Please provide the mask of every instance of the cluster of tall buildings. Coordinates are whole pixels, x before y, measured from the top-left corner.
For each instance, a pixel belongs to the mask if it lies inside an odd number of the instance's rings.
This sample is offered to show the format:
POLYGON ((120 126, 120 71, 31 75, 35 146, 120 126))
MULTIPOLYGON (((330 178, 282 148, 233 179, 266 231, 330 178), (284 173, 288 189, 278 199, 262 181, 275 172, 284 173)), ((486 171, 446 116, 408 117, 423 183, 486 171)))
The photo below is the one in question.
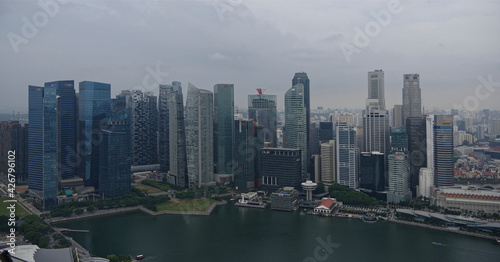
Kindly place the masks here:
MULTIPOLYGON (((86 81, 80 82, 77 91, 72 80, 48 82, 41 86, 29 86, 29 125, 22 126, 17 122, 1 123, 0 130, 2 147, 12 146, 20 149, 20 157, 26 158, 27 167, 19 171, 19 179, 28 183, 30 193, 42 202, 45 210, 58 203, 57 196, 65 181, 79 179, 98 196, 111 197, 129 193, 131 189, 131 166, 149 166, 158 171, 166 181, 179 186, 189 188, 232 182, 240 189, 248 190, 261 189, 271 191, 284 187, 293 187, 300 191, 301 182, 308 180, 330 184, 336 183, 370 192, 385 192, 390 202, 407 201, 416 196, 430 197, 431 187, 453 185, 453 149, 455 132, 453 115, 423 115, 419 74, 403 74, 402 105, 395 105, 391 112, 386 108, 384 74, 381 69, 367 73, 368 94, 365 107, 360 114, 344 113, 331 115, 326 122, 311 122, 310 97, 310 80, 305 72, 294 74, 291 86, 284 95, 284 115, 280 122, 277 110, 277 95, 265 94, 265 89, 257 89, 257 94, 248 95, 248 114, 245 118, 234 110, 234 84, 216 84, 212 91, 200 89, 189 82, 185 104, 182 83, 175 81, 168 85, 159 85, 158 98, 154 93, 137 90, 125 90, 111 99, 111 84, 86 81)), ((496 123, 492 123, 492 130, 496 130, 496 123)))

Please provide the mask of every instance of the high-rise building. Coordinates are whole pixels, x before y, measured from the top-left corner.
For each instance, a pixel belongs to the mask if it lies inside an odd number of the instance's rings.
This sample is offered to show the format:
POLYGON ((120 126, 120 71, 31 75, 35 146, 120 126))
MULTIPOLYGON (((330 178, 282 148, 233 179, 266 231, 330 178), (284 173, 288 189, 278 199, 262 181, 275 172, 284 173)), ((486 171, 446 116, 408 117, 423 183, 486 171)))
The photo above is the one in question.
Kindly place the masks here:
POLYGON ((453 186, 454 173, 453 150, 454 150, 453 143, 453 115, 434 115, 434 122, 433 137, 434 145, 434 174, 435 186, 439 187, 444 186, 453 186))
POLYGON ((298 84, 288 90, 285 95, 285 132, 284 143, 286 148, 293 148, 302 150, 301 158, 302 176, 305 181, 308 178, 307 171, 307 142, 308 138, 307 134, 308 121, 306 121, 306 108, 304 102, 304 85, 298 84))
POLYGON ((298 84, 302 84, 303 86, 303 93, 304 93, 303 97, 304 101, 304 105, 306 109, 306 118, 307 134, 309 134, 309 125, 308 125, 310 121, 310 80, 305 72, 297 72, 299 73, 295 73, 294 77, 292 80, 292 86, 294 86, 298 84))
POLYGON ((203 185, 207 185, 214 181, 214 149, 213 106, 213 93, 207 90, 199 89, 189 82, 186 106, 186 116, 185 120, 186 136, 187 167, 189 187, 199 187, 203 185))
POLYGON ((99 147, 99 164, 98 191, 103 197, 108 198, 129 194, 131 190, 131 148, 129 107, 120 111, 114 112, 103 124, 101 131, 101 143, 99 147))
POLYGON ((405 202, 411 200, 410 181, 409 167, 409 163, 408 154, 401 152, 397 152, 388 156, 388 160, 389 164, 389 186, 388 190, 387 201, 391 203, 396 203, 405 202))
POLYGON ((406 134, 406 130, 402 127, 400 128, 395 128, 391 129, 391 152, 399 151, 400 152, 404 152, 408 151, 408 135, 406 134))
POLYGON ((387 160, 387 156, 390 152, 390 134, 389 117, 387 111, 379 109, 380 105, 380 100, 372 99, 367 99, 367 103, 366 108, 363 112, 363 145, 362 152, 372 152, 376 151, 382 153, 387 160))
POLYGON ((9 165, 9 160, 15 159, 15 168, 16 184, 23 184, 27 183, 28 175, 28 170, 27 166, 28 162, 28 124, 21 125, 18 121, 2 121, 0 124, 0 171, 8 175, 9 165), (13 151, 13 154, 8 152, 13 151))
POLYGON ((158 142, 157 138, 158 130, 158 118, 157 97, 151 92, 144 92, 140 90, 133 90, 129 93, 127 91, 121 93, 126 97, 130 94, 125 104, 131 108, 131 129, 132 165, 146 165, 158 163, 157 146, 158 142))
POLYGON ((259 179, 257 174, 258 168, 258 157, 257 155, 260 149, 264 148, 263 131, 263 127, 257 125, 255 120, 240 119, 238 120, 234 120, 235 124, 235 133, 234 153, 233 157, 235 165, 234 170, 234 180, 235 184, 239 189, 246 190, 252 190, 257 188, 259 179))
POLYGON ((306 162, 305 163, 306 165, 302 167, 305 172, 303 175, 305 179, 309 179, 306 171, 310 170, 309 166, 311 165, 310 161, 312 153, 310 131, 310 123, 311 119, 310 114, 310 80, 308 77, 307 73, 303 72, 296 72, 292 81, 292 87, 302 83, 303 87, 303 100, 306 113, 305 119, 306 131, 306 151, 303 152, 302 155, 306 162))
POLYGON ((57 101, 57 85, 44 87, 33 86, 29 85, 29 116, 28 149, 28 180, 29 192, 37 198, 41 200, 43 209, 46 210, 57 204, 58 180, 57 142, 58 132, 57 110, 58 106, 57 101))
POLYGON ((385 110, 385 95, 384 76, 384 72, 381 70, 377 70, 369 72, 368 73, 368 99, 375 99, 376 101, 377 109, 381 110, 385 110))
POLYGON ((187 160, 186 149, 186 143, 185 124, 183 100, 182 88, 180 82, 173 82, 172 85, 159 85, 159 156, 160 170, 165 173, 168 173, 168 180, 181 187, 188 185, 187 181, 186 158, 187 160))
POLYGON ((353 126, 349 126, 344 122, 338 122, 336 128, 336 144, 337 170, 336 174, 337 178, 337 183, 347 186, 356 190, 359 186, 358 176, 359 160, 359 148, 356 147, 356 130, 353 126))
POLYGON ((410 154, 410 189, 414 198, 417 194, 417 187, 419 183, 419 177, 421 168, 427 167, 427 146, 426 136, 427 138, 426 129, 426 119, 422 117, 410 117, 406 119, 406 133, 408 136, 408 150, 410 154))
POLYGON ((360 188, 361 188, 373 191, 385 191, 385 175, 384 177, 385 169, 385 164, 384 155, 379 152, 363 152, 360 156, 360 188))
POLYGON ((298 190, 301 188, 302 177, 301 156, 302 151, 298 149, 282 148, 262 148, 259 153, 259 163, 260 189, 268 191, 275 191, 282 187, 292 187, 298 190))
POLYGON ((428 198, 432 197, 431 196, 432 192, 431 190, 434 184, 434 170, 430 168, 425 167, 420 169, 418 189, 417 196, 422 196, 428 198))
POLYGON ((489 133, 492 138, 495 138, 500 135, 500 119, 494 119, 492 120, 491 121, 491 127, 489 131, 489 133))
POLYGON ((248 118, 256 120, 258 125, 264 126, 263 132, 264 138, 264 142, 268 144, 272 147, 277 147, 277 96, 273 95, 263 94, 263 89, 257 89, 260 93, 257 95, 248 95, 248 118))
POLYGON ((319 122, 319 141, 322 142, 332 140, 334 139, 334 123, 332 122, 319 122))
POLYGON ((391 127, 395 128, 399 128, 403 126, 403 105, 394 105, 392 112, 392 123, 391 127))
POLYGON ((330 140, 321 143, 321 177, 320 181, 328 184, 332 184, 336 182, 336 160, 337 162, 336 153, 336 140, 330 140))
POLYGON ((45 83, 45 87, 56 87, 56 98, 57 108, 56 112, 57 122, 57 143, 58 179, 69 179, 74 177, 76 173, 76 163, 75 159, 76 153, 76 142, 75 137, 76 133, 75 128, 76 128, 75 109, 75 97, 74 80, 66 80, 64 81, 54 81, 45 83))
POLYGON ((97 187, 99 179, 100 152, 99 147, 101 141, 96 139, 102 127, 108 120, 111 115, 112 110, 111 89, 110 84, 87 81, 79 82, 79 132, 78 155, 81 160, 81 172, 80 176, 83 178, 86 185, 97 187))
POLYGON ((403 77, 404 84, 403 91, 403 123, 404 125, 409 117, 414 117, 421 118, 422 116, 421 91, 420 87, 419 74, 404 74, 403 77))
POLYGON ((233 161, 234 129, 234 84, 216 84, 214 87, 214 129, 215 133, 214 137, 215 149, 215 155, 216 173, 221 174, 233 174, 233 161))

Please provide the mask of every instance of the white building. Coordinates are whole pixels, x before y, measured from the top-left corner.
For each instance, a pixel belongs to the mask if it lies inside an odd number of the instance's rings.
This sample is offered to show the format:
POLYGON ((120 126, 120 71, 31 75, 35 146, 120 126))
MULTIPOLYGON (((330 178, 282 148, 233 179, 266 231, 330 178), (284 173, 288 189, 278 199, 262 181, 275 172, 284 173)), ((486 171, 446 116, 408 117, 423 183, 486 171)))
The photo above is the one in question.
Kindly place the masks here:
POLYGON ((314 212, 317 213, 330 214, 333 210, 337 204, 336 199, 334 198, 323 198, 323 200, 318 206, 314 208, 314 212))
POLYGON ((435 190, 432 195, 431 202, 432 203, 443 208, 455 211, 461 211, 459 212, 467 211, 471 212, 497 213, 500 209, 500 190, 481 190, 474 186, 463 187, 457 186, 459 187, 442 187, 435 190))
POLYGON ((420 170, 419 179, 419 183, 417 192, 417 196, 422 196, 430 199, 432 192, 431 190, 434 185, 434 170, 430 168, 421 168, 420 170))

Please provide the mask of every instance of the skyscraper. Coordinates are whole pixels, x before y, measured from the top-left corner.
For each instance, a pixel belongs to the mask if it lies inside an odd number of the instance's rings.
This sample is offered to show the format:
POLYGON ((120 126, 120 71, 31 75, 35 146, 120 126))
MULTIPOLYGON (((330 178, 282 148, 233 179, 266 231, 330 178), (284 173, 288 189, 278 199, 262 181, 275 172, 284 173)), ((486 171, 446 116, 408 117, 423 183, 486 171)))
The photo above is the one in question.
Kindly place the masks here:
POLYGON ((426 167, 427 167, 426 126, 426 122, 425 118, 421 117, 410 117, 406 119, 406 133, 408 136, 408 150, 410 154, 410 188, 412 192, 413 197, 415 197, 417 193, 417 188, 419 181, 420 169, 426 167))
POLYGON ((280 188, 287 186, 288 187, 293 187, 296 189, 300 189, 302 180, 301 154, 301 150, 297 149, 283 148, 262 148, 259 153, 259 172, 261 185, 260 188, 267 191, 275 191, 280 188))
POLYGON ((33 86, 29 85, 29 116, 28 149, 28 184, 30 193, 41 200, 43 209, 46 210, 57 204, 57 189, 58 191, 57 170, 57 139, 58 135, 57 106, 57 85, 44 87, 33 86))
POLYGON ((434 122, 433 136, 434 146, 434 174, 435 186, 441 187, 442 186, 453 186, 454 173, 453 150, 454 150, 453 143, 453 115, 434 115, 434 122))
POLYGON ((397 152, 388 156, 388 160, 389 166, 389 186, 388 190, 387 201, 391 203, 396 203, 405 202, 411 200, 410 182, 409 171, 409 165, 408 154, 401 152, 397 152))
POLYGON ((131 135, 132 139, 131 143, 132 149, 132 165, 146 165, 158 163, 157 148, 158 119, 157 98, 152 92, 143 92, 140 90, 132 90, 127 106, 131 106, 131 135))
POLYGON ((391 127, 395 128, 399 128, 403 126, 403 106, 401 105, 394 105, 392 112, 392 123, 391 127))
POLYGON ((347 186, 356 190, 359 186, 358 176, 359 156, 359 148, 356 147, 356 130, 353 126, 349 126, 344 122, 338 122, 336 126, 336 138, 337 144, 336 148, 337 166, 337 173, 336 171, 337 179, 337 183, 347 186))
POLYGON ((307 133, 308 121, 306 121, 306 108, 304 102, 304 84, 297 84, 288 90, 285 95, 285 135, 284 139, 285 147, 299 149, 302 151, 301 157, 302 169, 302 176, 304 180, 308 178, 307 171, 307 142, 308 138, 307 133))
POLYGON ((131 193, 131 149, 129 107, 120 111, 114 112, 103 124, 101 130, 101 143, 99 147, 99 164, 98 191, 104 198, 109 198, 131 193))
POLYGON ((177 185, 183 187, 187 185, 186 154, 186 141, 184 112, 182 88, 180 82, 173 82, 172 85, 159 85, 159 150, 160 168, 162 172, 168 173, 168 178, 177 185))
POLYGON ((374 99, 378 101, 376 101, 377 109, 381 110, 385 110, 385 95, 384 76, 384 72, 381 70, 376 70, 374 71, 368 72, 368 99, 374 99))
POLYGON ((319 122, 319 140, 320 142, 332 140, 334 139, 334 123, 332 122, 319 122))
POLYGON ((404 74, 403 77, 404 82, 403 93, 403 124, 405 124, 408 117, 422 117, 421 93, 419 77, 419 74, 404 74))
POLYGON ((384 155, 379 152, 363 152, 360 156, 360 188, 366 189, 374 191, 385 191, 385 175, 384 177, 385 169, 385 164, 384 155))
POLYGON ((219 174, 233 174, 233 160, 234 128, 234 84, 216 84, 214 87, 214 110, 215 152, 216 172, 219 174))
POLYGON ((337 169, 336 164, 337 159, 336 156, 336 140, 330 140, 321 143, 321 157, 320 155, 321 161, 321 182, 328 184, 332 184, 336 182, 336 173, 337 169))
POLYGON ((57 122, 57 145, 58 149, 57 153, 58 165, 58 179, 66 179, 73 178, 76 173, 76 162, 75 158, 76 154, 76 142, 75 137, 76 133, 75 130, 76 126, 75 117, 75 99, 74 80, 66 80, 64 81, 54 81, 45 83, 45 87, 56 87, 56 98, 57 108, 56 112, 57 122))
POLYGON ((82 167, 81 169, 83 173, 81 175, 86 185, 97 187, 99 176, 99 160, 100 162, 99 150, 100 140, 95 137, 99 135, 104 123, 108 121, 107 118, 111 116, 112 109, 111 90, 110 84, 87 81, 79 82, 79 105, 80 139, 78 149, 82 167))
POLYGON ((264 94, 262 89, 257 89, 260 93, 257 95, 248 95, 248 118, 256 120, 258 125, 264 126, 263 132, 264 138, 264 143, 269 143, 271 147, 277 147, 277 99, 276 95, 272 95, 264 94))
MULTIPOLYGON (((306 126, 306 151, 302 152, 302 157, 304 157, 306 161, 306 166, 302 166, 306 173, 307 172, 310 162, 312 152, 310 138, 310 120, 311 122, 310 113, 310 80, 305 72, 296 72, 292 81, 292 86, 299 84, 303 84, 303 94, 304 106, 306 110, 305 122, 306 126)), ((305 173, 304 176, 308 176, 305 173)))
POLYGON ((239 189, 248 190, 256 189, 258 186, 258 178, 257 174, 258 168, 258 153, 264 146, 263 133, 263 127, 257 125, 255 120, 248 120, 240 119, 235 121, 235 134, 234 153, 233 157, 235 165, 234 170, 234 178, 235 184, 239 189))
POLYGON ((199 89, 189 82, 186 106, 186 140, 187 162, 187 168, 189 183, 189 187, 198 187, 209 184, 214 181, 214 144, 213 111, 213 93, 207 90, 199 89))

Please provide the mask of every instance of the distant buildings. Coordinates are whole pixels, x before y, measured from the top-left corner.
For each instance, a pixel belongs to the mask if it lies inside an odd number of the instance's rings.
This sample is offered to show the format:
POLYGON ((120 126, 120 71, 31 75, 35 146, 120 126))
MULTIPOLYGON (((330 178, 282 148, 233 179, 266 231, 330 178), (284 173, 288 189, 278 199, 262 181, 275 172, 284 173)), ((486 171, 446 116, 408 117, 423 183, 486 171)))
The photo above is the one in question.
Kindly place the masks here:
POLYGON ((408 154, 401 152, 397 152, 388 156, 388 160, 389 166, 389 183, 387 198, 387 202, 394 203, 406 202, 411 200, 409 164, 408 154))
POLYGON ((216 84, 214 87, 214 133, 214 143, 215 147, 214 149, 215 157, 216 173, 221 174, 233 174, 234 167, 233 164, 234 127, 234 84, 216 84))
POLYGON ((214 182, 214 145, 213 112, 213 93, 207 90, 199 89, 189 82, 186 106, 186 141, 187 163, 187 169, 190 188, 209 184, 214 182))
POLYGON ((267 191, 274 191, 283 187, 292 187, 298 190, 301 188, 302 176, 301 155, 302 151, 298 149, 282 148, 264 148, 259 151, 259 163, 260 185, 260 189, 267 191))
POLYGON ((376 101, 375 102, 377 109, 381 110, 385 110, 385 91, 384 76, 384 72, 381 70, 376 70, 368 72, 368 99, 372 99, 376 101))
POLYGON ((401 128, 403 125, 403 106, 401 105, 394 105, 392 112, 392 122, 391 127, 394 128, 401 128))
POLYGON ((326 141, 334 140, 334 123, 332 122, 319 122, 319 139, 320 143, 326 141))
POLYGON ((271 194, 271 209, 276 210, 286 211, 290 211, 295 210, 298 206, 297 201, 298 203, 298 194, 296 190, 292 187, 286 187, 279 189, 271 194))
POLYGON ((15 168, 16 184, 24 184, 28 182, 28 124, 21 125, 18 121, 2 121, 0 124, 0 172, 3 172, 7 178, 9 167, 9 159, 15 159, 15 168), (15 151, 10 154, 9 151, 15 151))
POLYGON ((158 116, 157 97, 151 92, 143 92, 140 90, 132 90, 130 99, 130 103, 132 119, 131 135, 132 137, 132 165, 144 165, 157 164, 158 162, 157 148, 158 126, 158 116))
POLYGON ((306 107, 304 100, 304 85, 298 84, 288 90, 285 95, 285 135, 284 142, 286 148, 293 148, 301 150, 301 159, 302 177, 305 181, 307 177, 307 161, 308 135, 307 131, 308 125, 306 107))
POLYGON ((277 147, 277 96, 275 95, 264 94, 262 89, 257 89, 260 93, 257 95, 248 95, 248 118, 256 120, 258 125, 264 126, 263 127, 264 142, 269 144, 270 147, 277 147))

